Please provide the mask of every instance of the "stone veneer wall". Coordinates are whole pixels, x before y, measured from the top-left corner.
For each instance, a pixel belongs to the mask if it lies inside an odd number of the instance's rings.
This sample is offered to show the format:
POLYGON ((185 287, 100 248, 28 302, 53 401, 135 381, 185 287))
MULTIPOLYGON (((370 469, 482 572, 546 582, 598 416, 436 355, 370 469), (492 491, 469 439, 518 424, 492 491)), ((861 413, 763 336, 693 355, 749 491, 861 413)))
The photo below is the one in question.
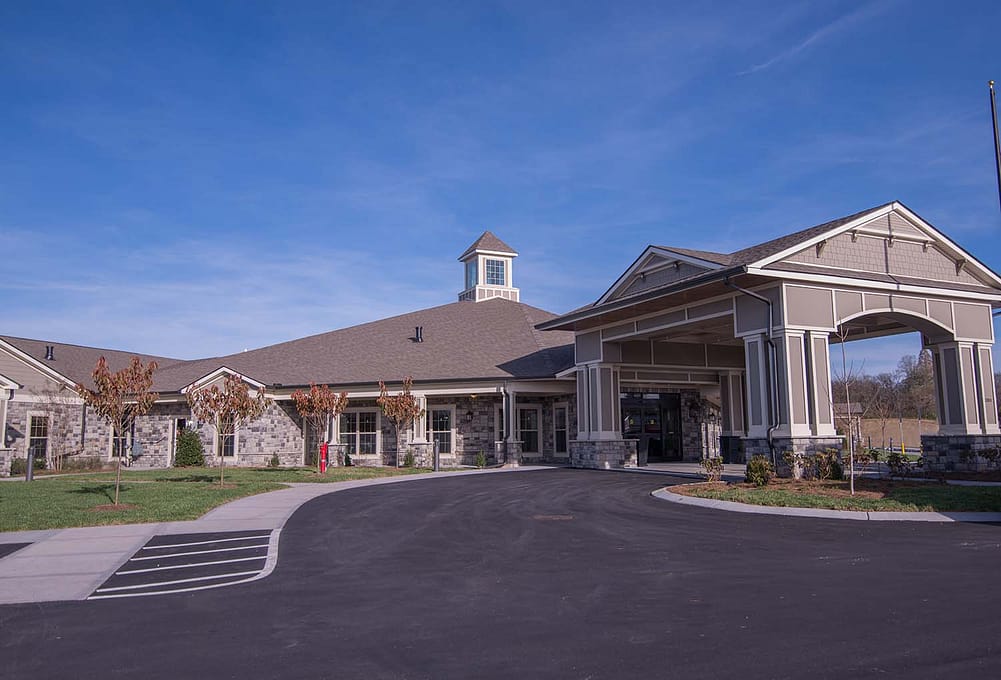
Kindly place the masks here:
POLYGON ((924 469, 937 472, 955 471, 972 472, 984 471, 988 469, 988 462, 976 454, 980 450, 1001 446, 1001 435, 922 435, 921 439, 923 454, 924 469))
POLYGON ((682 435, 682 461, 698 461, 702 459, 705 447, 701 417, 692 415, 692 408, 698 409, 701 414, 701 393, 697 390, 684 390, 680 391, 680 408, 682 435))
POLYGON ((574 467, 582 468, 605 469, 637 466, 637 440, 572 440, 570 444, 570 464, 574 467))
MULTIPOLYGON (((807 455, 811 455, 833 449, 842 450, 843 442, 841 437, 774 437, 773 441, 775 449, 775 462, 779 476, 791 476, 791 469, 784 464, 783 453, 790 450, 807 455)), ((763 455, 771 460, 771 452, 766 438, 747 438, 742 441, 745 455, 745 462, 750 460, 753 455, 763 455)))
POLYGON ((87 458, 110 460, 111 439, 108 425, 91 410, 80 404, 15 401, 8 402, 7 430, 5 434, 6 444, 11 450, 11 457, 25 458, 27 454, 29 419, 32 414, 48 415, 49 419, 49 455, 65 455, 69 461, 87 458))

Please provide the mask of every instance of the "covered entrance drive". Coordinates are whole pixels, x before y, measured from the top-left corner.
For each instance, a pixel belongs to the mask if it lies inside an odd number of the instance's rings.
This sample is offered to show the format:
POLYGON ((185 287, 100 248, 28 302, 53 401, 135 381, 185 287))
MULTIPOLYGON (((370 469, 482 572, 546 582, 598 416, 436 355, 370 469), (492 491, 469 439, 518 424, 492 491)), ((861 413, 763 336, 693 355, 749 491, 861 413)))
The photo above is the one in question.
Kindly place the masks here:
POLYGON ((831 397, 830 341, 921 331, 921 344, 933 352, 940 428, 937 435, 923 437, 931 466, 955 466, 977 449, 1001 444, 994 393, 992 308, 1001 307, 1001 278, 903 205, 895 202, 728 254, 651 245, 594 305, 538 325, 539 329, 574 330, 576 366, 569 371, 577 380, 578 436, 571 444, 571 463, 585 467, 641 466, 651 459, 675 456, 691 461, 720 450, 733 462, 760 452, 780 462, 785 451, 808 453, 842 445, 835 429, 831 397))

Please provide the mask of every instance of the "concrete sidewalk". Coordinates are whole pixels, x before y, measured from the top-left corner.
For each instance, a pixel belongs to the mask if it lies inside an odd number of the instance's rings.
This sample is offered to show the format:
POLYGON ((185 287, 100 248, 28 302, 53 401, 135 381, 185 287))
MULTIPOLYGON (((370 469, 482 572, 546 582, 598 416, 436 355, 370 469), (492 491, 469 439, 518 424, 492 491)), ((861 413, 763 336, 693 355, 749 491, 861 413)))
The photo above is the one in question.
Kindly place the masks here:
POLYGON ((0 533, 0 544, 30 543, 25 547, 0 559, 0 604, 73 600, 84 600, 155 535, 222 532, 248 530, 279 530, 301 505, 321 495, 357 488, 457 476, 552 469, 544 466, 436 473, 330 483, 292 483, 289 488, 243 498, 215 508, 197 520, 176 522, 121 525, 0 533))

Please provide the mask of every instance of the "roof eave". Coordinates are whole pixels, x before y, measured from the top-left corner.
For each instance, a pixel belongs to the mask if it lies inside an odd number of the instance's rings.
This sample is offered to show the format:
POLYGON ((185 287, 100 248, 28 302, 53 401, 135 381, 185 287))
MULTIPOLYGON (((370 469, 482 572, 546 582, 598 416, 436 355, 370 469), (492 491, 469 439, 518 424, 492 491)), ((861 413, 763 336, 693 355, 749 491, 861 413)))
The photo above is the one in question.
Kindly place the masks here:
POLYGON ((627 299, 614 300, 578 313, 565 315, 536 325, 535 328, 542 331, 557 330, 574 331, 574 323, 598 316, 605 313, 630 307, 636 304, 672 295, 702 286, 726 278, 746 273, 748 268, 744 265, 740 265, 712 270, 696 279, 690 280, 632 296, 627 299))

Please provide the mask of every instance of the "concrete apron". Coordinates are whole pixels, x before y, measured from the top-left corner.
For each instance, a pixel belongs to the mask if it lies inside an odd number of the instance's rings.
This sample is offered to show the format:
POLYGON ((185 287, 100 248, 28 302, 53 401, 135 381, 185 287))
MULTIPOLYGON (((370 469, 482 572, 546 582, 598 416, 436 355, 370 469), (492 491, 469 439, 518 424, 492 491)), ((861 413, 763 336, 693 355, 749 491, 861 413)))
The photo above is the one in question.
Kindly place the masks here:
MULTIPOLYGON (((31 543, 0 560, 0 604, 77 600, 85 600, 155 535, 223 532, 261 529, 278 532, 300 506, 318 496, 356 488, 455 476, 552 469, 545 467, 521 467, 517 468, 430 473, 418 475, 329 483, 293 483, 287 488, 236 500, 213 509, 200 518, 192 521, 106 526, 0 533, 0 544, 31 543)), ((269 564, 274 562, 273 556, 269 554, 269 564)))

